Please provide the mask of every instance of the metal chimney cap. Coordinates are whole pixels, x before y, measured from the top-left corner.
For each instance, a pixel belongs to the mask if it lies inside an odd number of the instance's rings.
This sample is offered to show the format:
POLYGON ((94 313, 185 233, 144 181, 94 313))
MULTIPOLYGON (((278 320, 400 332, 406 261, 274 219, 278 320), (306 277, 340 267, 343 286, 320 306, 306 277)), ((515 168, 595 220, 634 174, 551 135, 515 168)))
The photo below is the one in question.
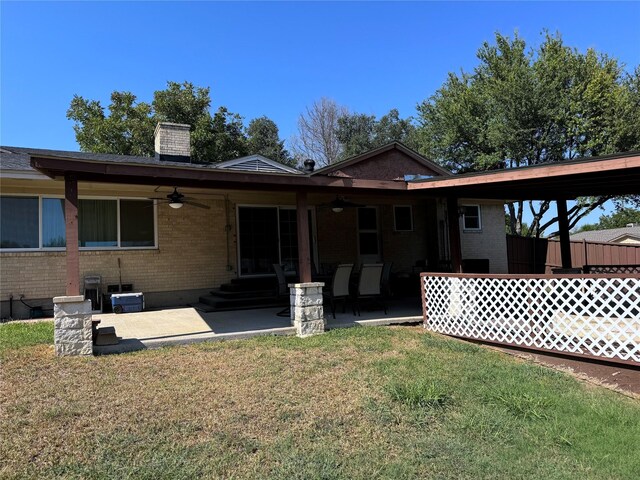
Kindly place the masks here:
POLYGON ((309 172, 313 172, 315 167, 315 161, 311 159, 306 159, 303 163, 304 167, 304 171, 309 172))

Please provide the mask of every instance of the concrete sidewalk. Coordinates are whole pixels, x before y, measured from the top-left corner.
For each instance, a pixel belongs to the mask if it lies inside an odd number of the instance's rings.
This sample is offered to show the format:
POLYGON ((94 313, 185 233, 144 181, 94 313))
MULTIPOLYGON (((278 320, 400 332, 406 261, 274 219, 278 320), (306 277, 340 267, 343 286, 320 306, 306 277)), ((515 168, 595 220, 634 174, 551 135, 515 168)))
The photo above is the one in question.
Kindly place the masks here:
MULTIPOLYGON (((248 338, 260 335, 294 335, 295 331, 288 318, 275 315, 282 307, 273 308, 204 313, 193 308, 188 307, 126 314, 95 314, 94 319, 101 319, 100 327, 113 326, 121 340, 117 346, 94 346, 94 354, 119 353, 149 348, 157 348, 170 345, 186 344, 205 341, 216 341, 248 338)), ((361 326, 373 326, 406 323, 416 323, 422 321, 422 315, 417 302, 392 302, 387 315, 382 311, 363 311, 361 316, 354 316, 349 310, 345 313, 337 312, 335 321, 326 309, 327 329, 361 326)))

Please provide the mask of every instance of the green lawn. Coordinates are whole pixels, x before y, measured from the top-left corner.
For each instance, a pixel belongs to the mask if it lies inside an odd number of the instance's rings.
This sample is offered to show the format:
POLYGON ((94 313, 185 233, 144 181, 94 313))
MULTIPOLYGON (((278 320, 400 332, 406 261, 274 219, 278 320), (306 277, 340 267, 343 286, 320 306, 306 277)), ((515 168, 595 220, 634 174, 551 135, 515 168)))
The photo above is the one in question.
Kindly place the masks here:
POLYGON ((586 385, 564 374, 476 346, 425 333, 420 327, 342 329, 312 338, 272 337, 170 348, 113 356, 86 358, 55 358, 49 345, 16 347, 23 340, 7 341, 13 327, 30 344, 51 340, 51 331, 27 334, 23 330, 44 328, 35 323, 26 327, 0 325, 3 353, 0 357, 0 478, 168 478, 388 479, 422 478, 545 478, 610 479, 636 478, 640 468, 640 402, 600 388, 586 385))
POLYGON ((53 333, 54 329, 52 321, 36 321, 34 322, 12 322, 4 324, 0 324, 0 358, 5 353, 9 352, 13 349, 41 344, 53 344, 53 333))

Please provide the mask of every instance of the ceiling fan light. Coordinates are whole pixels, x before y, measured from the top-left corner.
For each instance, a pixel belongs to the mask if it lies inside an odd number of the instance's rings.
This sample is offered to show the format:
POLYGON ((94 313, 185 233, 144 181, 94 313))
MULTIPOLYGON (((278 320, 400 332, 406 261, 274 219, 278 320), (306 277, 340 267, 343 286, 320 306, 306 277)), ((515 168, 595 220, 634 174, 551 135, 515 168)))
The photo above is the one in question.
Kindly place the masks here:
POLYGON ((343 211, 343 208, 341 207, 333 207, 332 210, 334 213, 339 213, 343 211))
POLYGON ((183 205, 183 203, 181 202, 170 202, 169 205, 171 208, 178 209, 182 207, 183 205))

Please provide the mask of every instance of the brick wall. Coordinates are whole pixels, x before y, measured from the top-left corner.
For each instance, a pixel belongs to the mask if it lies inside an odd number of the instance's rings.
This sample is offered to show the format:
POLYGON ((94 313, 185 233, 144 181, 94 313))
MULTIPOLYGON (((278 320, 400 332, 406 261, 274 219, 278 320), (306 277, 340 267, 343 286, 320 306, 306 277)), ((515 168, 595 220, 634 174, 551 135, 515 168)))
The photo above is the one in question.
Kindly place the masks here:
POLYGON ((503 203, 472 200, 465 200, 463 199, 459 201, 459 205, 466 204, 480 204, 482 228, 480 231, 467 231, 463 230, 461 220, 461 233, 462 259, 490 259, 490 273, 508 273, 508 264, 506 240, 505 219, 504 207, 503 203))
POLYGON ((319 258, 320 263, 334 264, 341 263, 352 263, 357 261, 358 251, 357 240, 357 210, 354 208, 348 208, 339 213, 335 213, 329 208, 320 208, 316 210, 317 238, 319 258))
MULTIPOLYGON (((362 200, 355 197, 353 200, 364 205, 377 205, 380 225, 382 262, 393 262, 393 272, 410 272, 416 261, 428 258, 431 254, 430 250, 437 249, 437 241, 434 235, 436 227, 435 216, 435 209, 428 206, 436 201, 414 202, 412 207, 414 230, 409 232, 394 232, 394 219, 393 204, 389 200, 384 200, 388 203, 380 204, 380 199, 362 200)), ((320 263, 358 263, 358 240, 357 209, 353 208, 344 209, 341 213, 333 213, 330 208, 319 208, 317 212, 317 234, 320 263)), ((397 201, 398 205, 407 205, 411 202, 397 201)))
MULTIPOLYGON (((194 291, 193 295, 183 295, 183 299, 192 302, 197 300, 199 290, 205 290, 225 282, 235 276, 235 269, 227 271, 225 203, 223 199, 198 199, 199 203, 210 205, 210 210, 191 207, 187 205, 177 211, 166 204, 158 205, 157 225, 159 248, 146 250, 97 250, 80 252, 80 275, 101 274, 104 285, 119 284, 118 258, 120 257, 123 283, 132 283, 136 291, 155 292, 194 291)), ((66 252, 11 252, 1 254, 0 297, 4 301, 12 293, 16 301, 21 294, 27 299, 47 299, 65 294, 66 252)), ((229 235, 229 253, 231 266, 235 265, 235 249, 233 236, 229 235)), ((166 299, 163 304, 171 304, 166 299)), ((236 218, 230 213, 230 219, 236 218)))
POLYGON ((435 223, 428 222, 427 209, 424 204, 413 204, 412 208, 413 220, 413 231, 394 231, 394 214, 393 205, 384 205, 380 207, 379 212, 381 219, 383 261, 388 262, 393 262, 393 272, 411 272, 417 260, 427 259, 429 246, 427 236, 428 229, 436 228, 435 223))

